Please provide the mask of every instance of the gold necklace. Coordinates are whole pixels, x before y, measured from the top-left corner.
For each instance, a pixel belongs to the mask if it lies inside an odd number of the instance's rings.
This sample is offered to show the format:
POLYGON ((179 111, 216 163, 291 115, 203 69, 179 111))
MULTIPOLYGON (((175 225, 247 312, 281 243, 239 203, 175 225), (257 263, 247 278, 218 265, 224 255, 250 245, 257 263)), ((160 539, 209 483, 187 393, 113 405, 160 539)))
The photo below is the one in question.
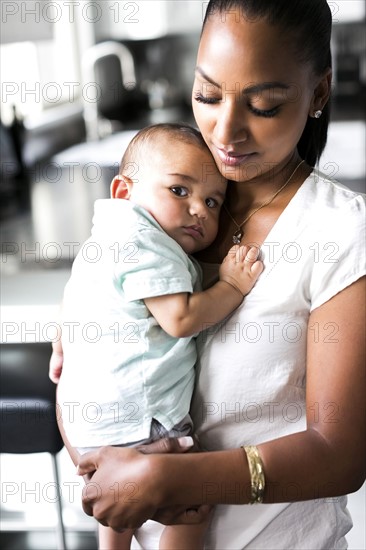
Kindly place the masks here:
POLYGON ((281 186, 271 198, 263 203, 258 207, 251 213, 239 224, 235 220, 230 213, 224 202, 223 206, 228 215, 237 228, 232 238, 234 244, 240 244, 242 238, 244 234, 242 228, 252 216, 261 209, 271 203, 282 190, 287 186, 298 169, 304 162, 303 159, 296 167, 284 184, 281 186))

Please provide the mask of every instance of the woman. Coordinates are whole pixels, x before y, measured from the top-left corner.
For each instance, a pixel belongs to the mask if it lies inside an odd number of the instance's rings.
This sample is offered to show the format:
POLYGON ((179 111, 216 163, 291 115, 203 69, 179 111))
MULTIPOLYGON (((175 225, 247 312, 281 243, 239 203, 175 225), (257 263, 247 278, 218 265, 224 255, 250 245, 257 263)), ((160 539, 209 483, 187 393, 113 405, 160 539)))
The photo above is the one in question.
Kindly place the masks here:
MULTIPOLYGON (((219 327, 210 327, 201 337, 201 356, 191 414, 204 452, 143 454, 134 449, 107 448, 83 458, 78 466, 81 474, 94 473, 84 496, 84 509, 106 525, 119 529, 138 526, 151 517, 163 523, 196 523, 209 514, 206 504, 215 506, 207 541, 207 549, 271 548, 346 548, 345 536, 351 525, 343 495, 357 490, 363 484, 365 447, 363 317, 364 277, 362 230, 364 203, 361 197, 312 169, 324 148, 327 133, 331 79, 330 35, 331 17, 326 0, 212 0, 208 7, 200 43, 193 94, 193 107, 196 121, 223 175, 230 179, 225 209, 222 213, 220 234, 215 243, 200 257, 209 277, 214 279, 218 265, 234 242, 255 243, 261 247, 265 270, 244 305, 219 327)), ((161 525, 152 523, 143 527, 137 537, 143 548, 155 549, 161 525)), ((168 451, 180 446, 175 441, 163 442, 168 451)), ((163 450, 156 444, 149 451, 163 450)))

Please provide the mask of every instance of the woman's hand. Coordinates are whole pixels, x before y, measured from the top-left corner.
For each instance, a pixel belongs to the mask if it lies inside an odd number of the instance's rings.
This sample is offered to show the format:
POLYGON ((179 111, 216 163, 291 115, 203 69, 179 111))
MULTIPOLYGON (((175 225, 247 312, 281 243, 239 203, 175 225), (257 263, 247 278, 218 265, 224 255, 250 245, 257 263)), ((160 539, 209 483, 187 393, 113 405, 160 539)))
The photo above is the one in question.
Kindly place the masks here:
POLYGON ((158 501, 154 485, 157 474, 150 458, 132 448, 110 447, 103 447, 95 451, 87 453, 81 457, 77 471, 80 476, 93 473, 83 490, 83 508, 86 514, 94 516, 101 524, 119 530, 126 528, 136 528, 155 515, 158 508, 158 501))
POLYGON ((145 445, 140 445, 135 448, 144 454, 167 453, 169 454, 174 453, 183 453, 189 451, 196 451, 196 452, 200 450, 196 441, 190 436, 185 436, 177 438, 162 438, 155 441, 149 444, 145 445))
POLYGON ((57 338, 52 344, 52 354, 50 359, 49 368, 49 377, 53 383, 57 384, 59 382, 62 371, 64 358, 62 345, 61 338, 61 329, 62 328, 58 327, 58 331, 57 338))
MULTIPOLYGON (((213 506, 205 505, 189 508, 175 507, 159 509, 152 519, 165 525, 186 524, 196 524, 207 521, 213 506)), ((189 436, 177 438, 162 438, 148 445, 142 445, 137 447, 139 451, 146 454, 157 453, 181 453, 189 451, 199 452, 201 449, 195 439, 189 436)))
POLYGON ((153 519, 167 525, 180 523, 185 524, 196 524, 206 520, 212 507, 206 506, 188 508, 181 506, 172 508, 164 507, 164 485, 165 471, 160 462, 161 454, 183 453, 192 447, 193 441, 190 437, 176 439, 161 439, 149 445, 144 445, 138 448, 104 447, 94 452, 87 453, 81 457, 78 467, 78 474, 82 475, 91 474, 90 480, 85 486, 83 492, 83 507, 86 514, 94 516, 99 522, 118 531, 128 528, 136 528, 140 526, 148 519, 153 519))

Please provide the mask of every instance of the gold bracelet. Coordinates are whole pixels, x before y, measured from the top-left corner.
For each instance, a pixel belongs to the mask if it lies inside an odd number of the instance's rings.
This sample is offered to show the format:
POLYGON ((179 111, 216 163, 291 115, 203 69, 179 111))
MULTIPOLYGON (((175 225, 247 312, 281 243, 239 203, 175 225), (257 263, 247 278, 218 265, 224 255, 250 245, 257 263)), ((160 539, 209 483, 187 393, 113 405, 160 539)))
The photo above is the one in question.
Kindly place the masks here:
POLYGON ((257 447, 255 446, 242 446, 241 448, 246 452, 249 469, 251 482, 251 498, 249 504, 259 504, 263 502, 265 487, 265 477, 263 468, 263 464, 257 447))

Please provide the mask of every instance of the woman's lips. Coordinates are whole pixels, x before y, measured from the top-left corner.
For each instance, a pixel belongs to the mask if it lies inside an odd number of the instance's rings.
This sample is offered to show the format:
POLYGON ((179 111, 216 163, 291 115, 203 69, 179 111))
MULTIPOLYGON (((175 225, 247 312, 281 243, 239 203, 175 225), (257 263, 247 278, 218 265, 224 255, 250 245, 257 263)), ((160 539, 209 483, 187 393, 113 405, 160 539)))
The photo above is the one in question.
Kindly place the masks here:
POLYGON ((255 153, 240 154, 231 152, 228 152, 222 149, 217 148, 217 152, 220 159, 223 164, 230 166, 236 166, 241 164, 247 161, 247 160, 252 159, 255 154, 255 153))

